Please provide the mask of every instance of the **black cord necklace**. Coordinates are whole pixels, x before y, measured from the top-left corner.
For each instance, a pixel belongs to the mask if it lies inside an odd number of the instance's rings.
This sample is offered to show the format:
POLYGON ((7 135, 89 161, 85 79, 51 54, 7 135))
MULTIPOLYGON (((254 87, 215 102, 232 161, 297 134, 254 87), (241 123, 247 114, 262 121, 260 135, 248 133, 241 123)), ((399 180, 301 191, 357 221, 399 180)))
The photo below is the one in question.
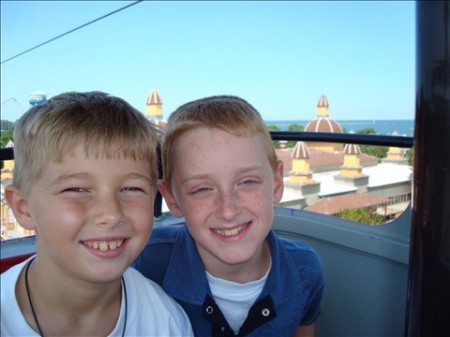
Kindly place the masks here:
MULTIPOLYGON (((31 262, 33 262, 34 258, 28 262, 25 271, 25 283, 28 300, 32 313, 35 322, 39 332, 40 336, 44 337, 44 335, 41 328, 34 309, 30 294, 28 280, 28 272, 31 262)), ((122 335, 122 337, 126 336, 125 335, 126 328, 127 322, 127 292, 124 278, 122 275, 121 281, 122 281, 124 297, 125 310, 124 325, 122 335)))

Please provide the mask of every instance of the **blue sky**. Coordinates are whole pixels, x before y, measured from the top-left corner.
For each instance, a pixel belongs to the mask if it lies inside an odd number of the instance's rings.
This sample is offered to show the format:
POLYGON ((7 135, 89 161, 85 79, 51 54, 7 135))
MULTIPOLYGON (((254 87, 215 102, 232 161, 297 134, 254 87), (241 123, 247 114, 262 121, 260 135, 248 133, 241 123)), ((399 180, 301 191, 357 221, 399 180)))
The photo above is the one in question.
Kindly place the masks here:
MULTIPOLYGON (((124 98, 141 111, 145 111, 145 101, 150 90, 155 87, 162 95, 164 118, 184 102, 206 96, 220 94, 233 94, 245 98, 258 109, 266 120, 308 120, 315 117, 317 100, 324 93, 329 100, 331 117, 337 120, 354 119, 413 119, 415 82, 415 3, 411 1, 261 1, 195 1, 144 1, 7 62, 1 63, 1 119, 15 121, 29 106, 29 95, 35 91, 43 91, 48 98, 64 91, 101 90, 124 98)), ((1 1, 1 61, 133 2, 127 1, 1 1)))

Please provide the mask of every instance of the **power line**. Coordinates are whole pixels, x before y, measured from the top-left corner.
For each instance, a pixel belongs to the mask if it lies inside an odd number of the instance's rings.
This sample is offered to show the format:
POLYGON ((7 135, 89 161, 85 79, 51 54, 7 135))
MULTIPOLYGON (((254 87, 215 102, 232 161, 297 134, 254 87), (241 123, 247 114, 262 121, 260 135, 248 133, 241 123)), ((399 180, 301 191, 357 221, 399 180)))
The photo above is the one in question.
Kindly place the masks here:
POLYGON ((7 102, 12 101, 16 102, 22 109, 24 111, 26 110, 23 106, 18 100, 13 97, 11 97, 1 103, 2 106, 7 103, 7 102))
POLYGON ((132 3, 100 17, 82 25, 69 31, 59 35, 51 39, 33 47, 22 52, 14 56, 2 61, 0 64, 3 64, 9 61, 29 52, 42 46, 62 37, 82 28, 87 26, 93 23, 103 19, 116 13, 132 6, 143 1, 144 0, 139 0, 132 3))

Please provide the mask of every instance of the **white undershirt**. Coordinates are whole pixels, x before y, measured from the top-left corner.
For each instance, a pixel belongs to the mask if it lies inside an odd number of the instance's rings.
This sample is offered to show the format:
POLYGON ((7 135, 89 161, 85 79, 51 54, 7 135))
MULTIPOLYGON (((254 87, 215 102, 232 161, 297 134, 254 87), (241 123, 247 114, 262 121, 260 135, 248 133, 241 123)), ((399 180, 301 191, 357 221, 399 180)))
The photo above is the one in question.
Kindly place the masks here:
POLYGON ((238 283, 214 277, 206 271, 206 273, 213 297, 233 331, 237 333, 247 317, 249 310, 254 303, 261 292, 264 286, 271 268, 271 264, 264 276, 258 280, 245 283, 238 283))

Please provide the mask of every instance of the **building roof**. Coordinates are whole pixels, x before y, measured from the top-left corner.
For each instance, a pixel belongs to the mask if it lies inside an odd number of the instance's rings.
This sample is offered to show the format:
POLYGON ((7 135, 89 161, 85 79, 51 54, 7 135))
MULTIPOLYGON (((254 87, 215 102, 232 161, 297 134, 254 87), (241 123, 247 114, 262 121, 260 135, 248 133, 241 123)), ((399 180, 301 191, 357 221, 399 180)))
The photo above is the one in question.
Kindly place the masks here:
MULTIPOLYGON (((412 168, 411 166, 392 163, 385 163, 383 162, 375 166, 363 167, 363 174, 367 175, 369 180, 367 186, 370 189, 393 186, 400 184, 407 184, 411 182, 412 168)), ((339 174, 339 170, 334 171, 330 171, 314 173, 312 178, 318 183, 320 184, 320 190, 317 196, 322 199, 347 194, 352 194, 358 191, 358 187, 340 182, 334 178, 339 174)), ((291 202, 297 200, 303 200, 304 198, 301 189, 286 184, 281 202, 291 202)), ((289 177, 284 180, 288 181, 289 177)))
MULTIPOLYGON (((343 165, 344 161, 344 153, 341 151, 337 151, 331 152, 313 148, 309 147, 308 150, 310 167, 313 172, 317 172, 337 170, 343 165)), ((279 159, 283 161, 284 165, 285 173, 289 172, 292 168, 292 158, 294 158, 292 154, 293 150, 292 148, 288 148, 284 149, 277 149, 276 153, 279 159)), ((362 153, 359 155, 360 161, 360 165, 364 167, 377 165, 378 161, 378 158, 362 153)))
POLYGON ((346 209, 364 208, 374 206, 379 206, 387 204, 389 198, 377 196, 370 196, 366 194, 356 193, 347 194, 331 197, 321 199, 309 206, 305 207, 305 210, 331 215, 334 214, 338 214, 341 210, 346 209))
POLYGON ((162 100, 160 95, 158 91, 155 89, 151 89, 151 90, 147 98, 146 105, 160 105, 162 104, 162 100))
POLYGON ((329 106, 329 104, 325 95, 321 95, 317 104, 317 107, 324 107, 328 108, 329 106))
POLYGON ((359 145, 357 144, 345 144, 344 148, 343 150, 344 154, 353 155, 359 155, 361 154, 361 150, 359 145))
POLYGON ((308 148, 304 142, 300 141, 298 142, 297 142, 291 153, 291 158, 296 159, 309 159, 310 157, 308 148))
POLYGON ((310 121, 305 127, 304 131, 311 132, 323 132, 342 133, 343 131, 342 127, 334 120, 329 117, 329 104, 327 99, 325 95, 321 95, 317 104, 317 113, 316 118, 310 121))
POLYGON ((306 125, 304 131, 311 132, 325 132, 338 133, 342 133, 343 131, 342 127, 334 120, 328 117, 320 117, 312 120, 306 125))

